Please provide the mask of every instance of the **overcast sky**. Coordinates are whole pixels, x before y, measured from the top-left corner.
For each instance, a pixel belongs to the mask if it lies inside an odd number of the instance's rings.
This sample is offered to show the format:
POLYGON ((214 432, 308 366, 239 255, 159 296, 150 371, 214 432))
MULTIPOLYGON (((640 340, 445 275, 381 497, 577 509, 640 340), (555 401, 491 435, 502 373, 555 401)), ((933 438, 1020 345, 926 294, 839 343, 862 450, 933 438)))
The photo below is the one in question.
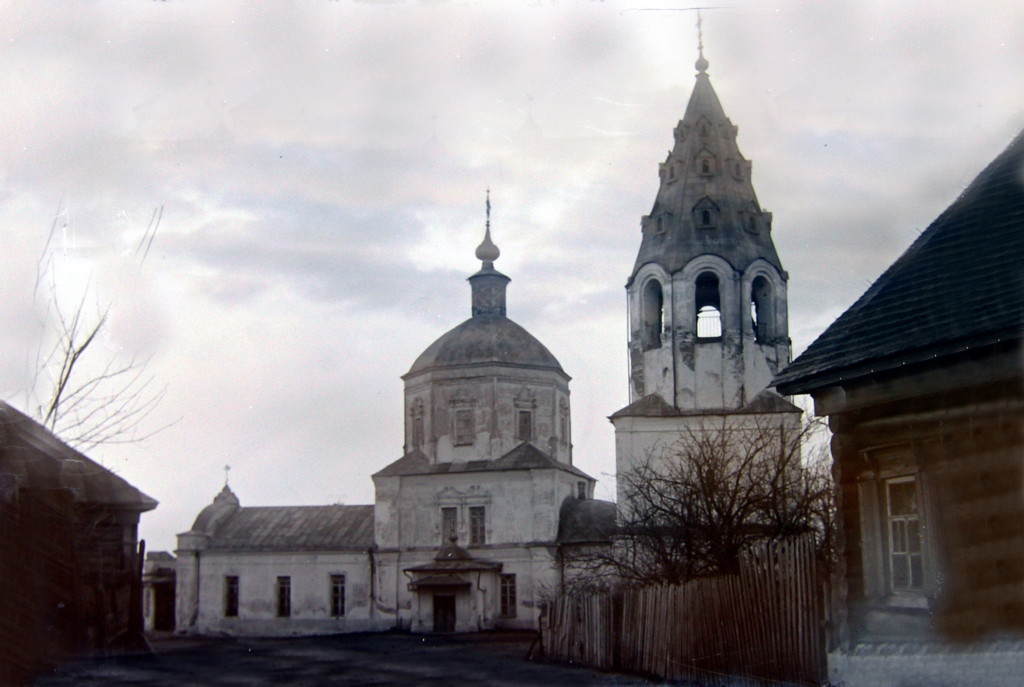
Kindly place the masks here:
MULTIPOLYGON (((161 502, 141 523, 150 549, 168 549, 224 484, 224 464, 243 506, 373 502, 371 474, 401 456, 402 375, 430 342, 469 316, 468 276, 480 266, 472 255, 483 234, 485 188, 492 188, 492 233, 503 254, 495 266, 509 276, 508 314, 543 341, 571 376, 575 464, 599 478, 598 497, 614 494, 613 430, 606 417, 627 403, 625 282, 640 244, 640 218, 653 204, 662 162, 693 85, 697 42, 694 12, 652 10, 689 5, 641 1, 464 2, 151 2, 0 2, 0 217, 5 238, 0 283, 0 396, 23 409, 32 362, 45 335, 35 273, 52 223, 58 217, 50 273, 61 301, 111 307, 98 356, 150 358, 148 370, 167 394, 149 425, 176 424, 139 445, 97 448, 89 454, 161 502), (164 208, 159 230, 145 259, 135 253, 154 209, 164 208)), ((789 278, 789 310, 794 352, 799 353, 881 273, 1024 125, 1024 6, 1010 2, 839 2, 719 0, 703 17, 710 77, 752 166, 760 204, 774 213, 774 240, 789 278)))

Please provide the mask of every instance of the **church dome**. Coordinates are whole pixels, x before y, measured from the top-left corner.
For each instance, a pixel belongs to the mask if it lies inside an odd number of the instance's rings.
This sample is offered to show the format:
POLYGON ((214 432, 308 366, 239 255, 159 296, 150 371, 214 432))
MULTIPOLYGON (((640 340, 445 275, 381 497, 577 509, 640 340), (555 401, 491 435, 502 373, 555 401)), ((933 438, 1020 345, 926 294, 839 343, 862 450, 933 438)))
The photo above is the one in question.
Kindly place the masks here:
POLYGON ((447 332, 427 348, 414 362, 406 377, 430 370, 445 368, 492 364, 511 365, 553 370, 565 375, 558 361, 543 344, 521 326, 504 316, 496 314, 478 314, 447 332))

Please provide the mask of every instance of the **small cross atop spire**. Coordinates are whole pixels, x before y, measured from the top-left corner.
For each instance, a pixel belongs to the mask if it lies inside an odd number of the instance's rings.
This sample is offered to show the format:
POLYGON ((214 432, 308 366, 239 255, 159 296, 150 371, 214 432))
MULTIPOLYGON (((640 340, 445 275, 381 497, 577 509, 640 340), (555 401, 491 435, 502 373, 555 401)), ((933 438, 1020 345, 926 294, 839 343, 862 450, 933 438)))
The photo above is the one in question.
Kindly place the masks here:
POLYGON ((695 64, 695 66, 699 73, 703 74, 707 71, 709 64, 703 54, 703 28, 702 17, 699 7, 697 11, 698 48, 699 52, 699 56, 695 64))
POLYGON ((224 486, 227 487, 229 486, 229 474, 231 469, 231 465, 225 465, 223 469, 225 474, 225 479, 224 486))

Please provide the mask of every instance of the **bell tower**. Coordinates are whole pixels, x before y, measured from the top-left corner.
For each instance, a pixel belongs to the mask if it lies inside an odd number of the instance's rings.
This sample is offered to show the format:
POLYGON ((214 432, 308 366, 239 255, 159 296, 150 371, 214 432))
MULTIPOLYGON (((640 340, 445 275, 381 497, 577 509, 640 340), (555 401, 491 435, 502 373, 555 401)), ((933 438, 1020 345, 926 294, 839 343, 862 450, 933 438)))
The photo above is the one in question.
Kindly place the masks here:
POLYGON ((629 315, 630 402, 655 394, 670 406, 683 411, 737 410, 751 403, 790 359, 787 313, 787 277, 772 241, 772 214, 761 209, 751 181, 752 165, 737 148, 737 127, 728 119, 712 86, 701 45, 694 88, 683 118, 673 130, 673 146, 659 167, 659 187, 651 212, 641 218, 641 246, 626 285, 629 315))
MULTIPOLYGON (((637 257, 626 284, 629 322, 630 404, 610 416, 615 427, 617 472, 622 475, 653 456, 671 456, 680 439, 712 431, 741 443, 768 431, 781 437, 797 431, 802 410, 767 388, 773 378, 790 360, 787 309, 787 279, 772 240, 772 215, 760 206, 751 181, 752 165, 737 148, 737 128, 726 115, 711 84, 702 44, 696 64, 696 82, 684 115, 673 131, 673 145, 659 169, 659 188, 650 213, 641 218, 641 240, 637 257)), ((620 479, 618 501, 629 502, 620 479)))

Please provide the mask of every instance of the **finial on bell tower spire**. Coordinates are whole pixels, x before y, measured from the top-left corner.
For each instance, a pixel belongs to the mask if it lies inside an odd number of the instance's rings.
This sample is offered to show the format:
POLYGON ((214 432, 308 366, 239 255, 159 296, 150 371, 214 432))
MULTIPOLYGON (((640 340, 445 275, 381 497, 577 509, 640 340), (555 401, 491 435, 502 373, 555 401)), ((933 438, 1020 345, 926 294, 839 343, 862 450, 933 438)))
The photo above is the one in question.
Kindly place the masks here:
POLYGON ((489 268, 493 269, 493 263, 500 255, 500 250, 493 242, 490 235, 490 218, 491 206, 489 196, 489 188, 488 186, 486 198, 486 213, 485 236, 482 242, 477 248, 475 254, 477 258, 482 261, 484 269, 489 268))
POLYGON ((699 73, 706 74, 709 64, 709 63, 703 54, 703 37, 702 16, 699 8, 697 12, 698 48, 699 52, 699 56, 695 64, 695 66, 699 73))

